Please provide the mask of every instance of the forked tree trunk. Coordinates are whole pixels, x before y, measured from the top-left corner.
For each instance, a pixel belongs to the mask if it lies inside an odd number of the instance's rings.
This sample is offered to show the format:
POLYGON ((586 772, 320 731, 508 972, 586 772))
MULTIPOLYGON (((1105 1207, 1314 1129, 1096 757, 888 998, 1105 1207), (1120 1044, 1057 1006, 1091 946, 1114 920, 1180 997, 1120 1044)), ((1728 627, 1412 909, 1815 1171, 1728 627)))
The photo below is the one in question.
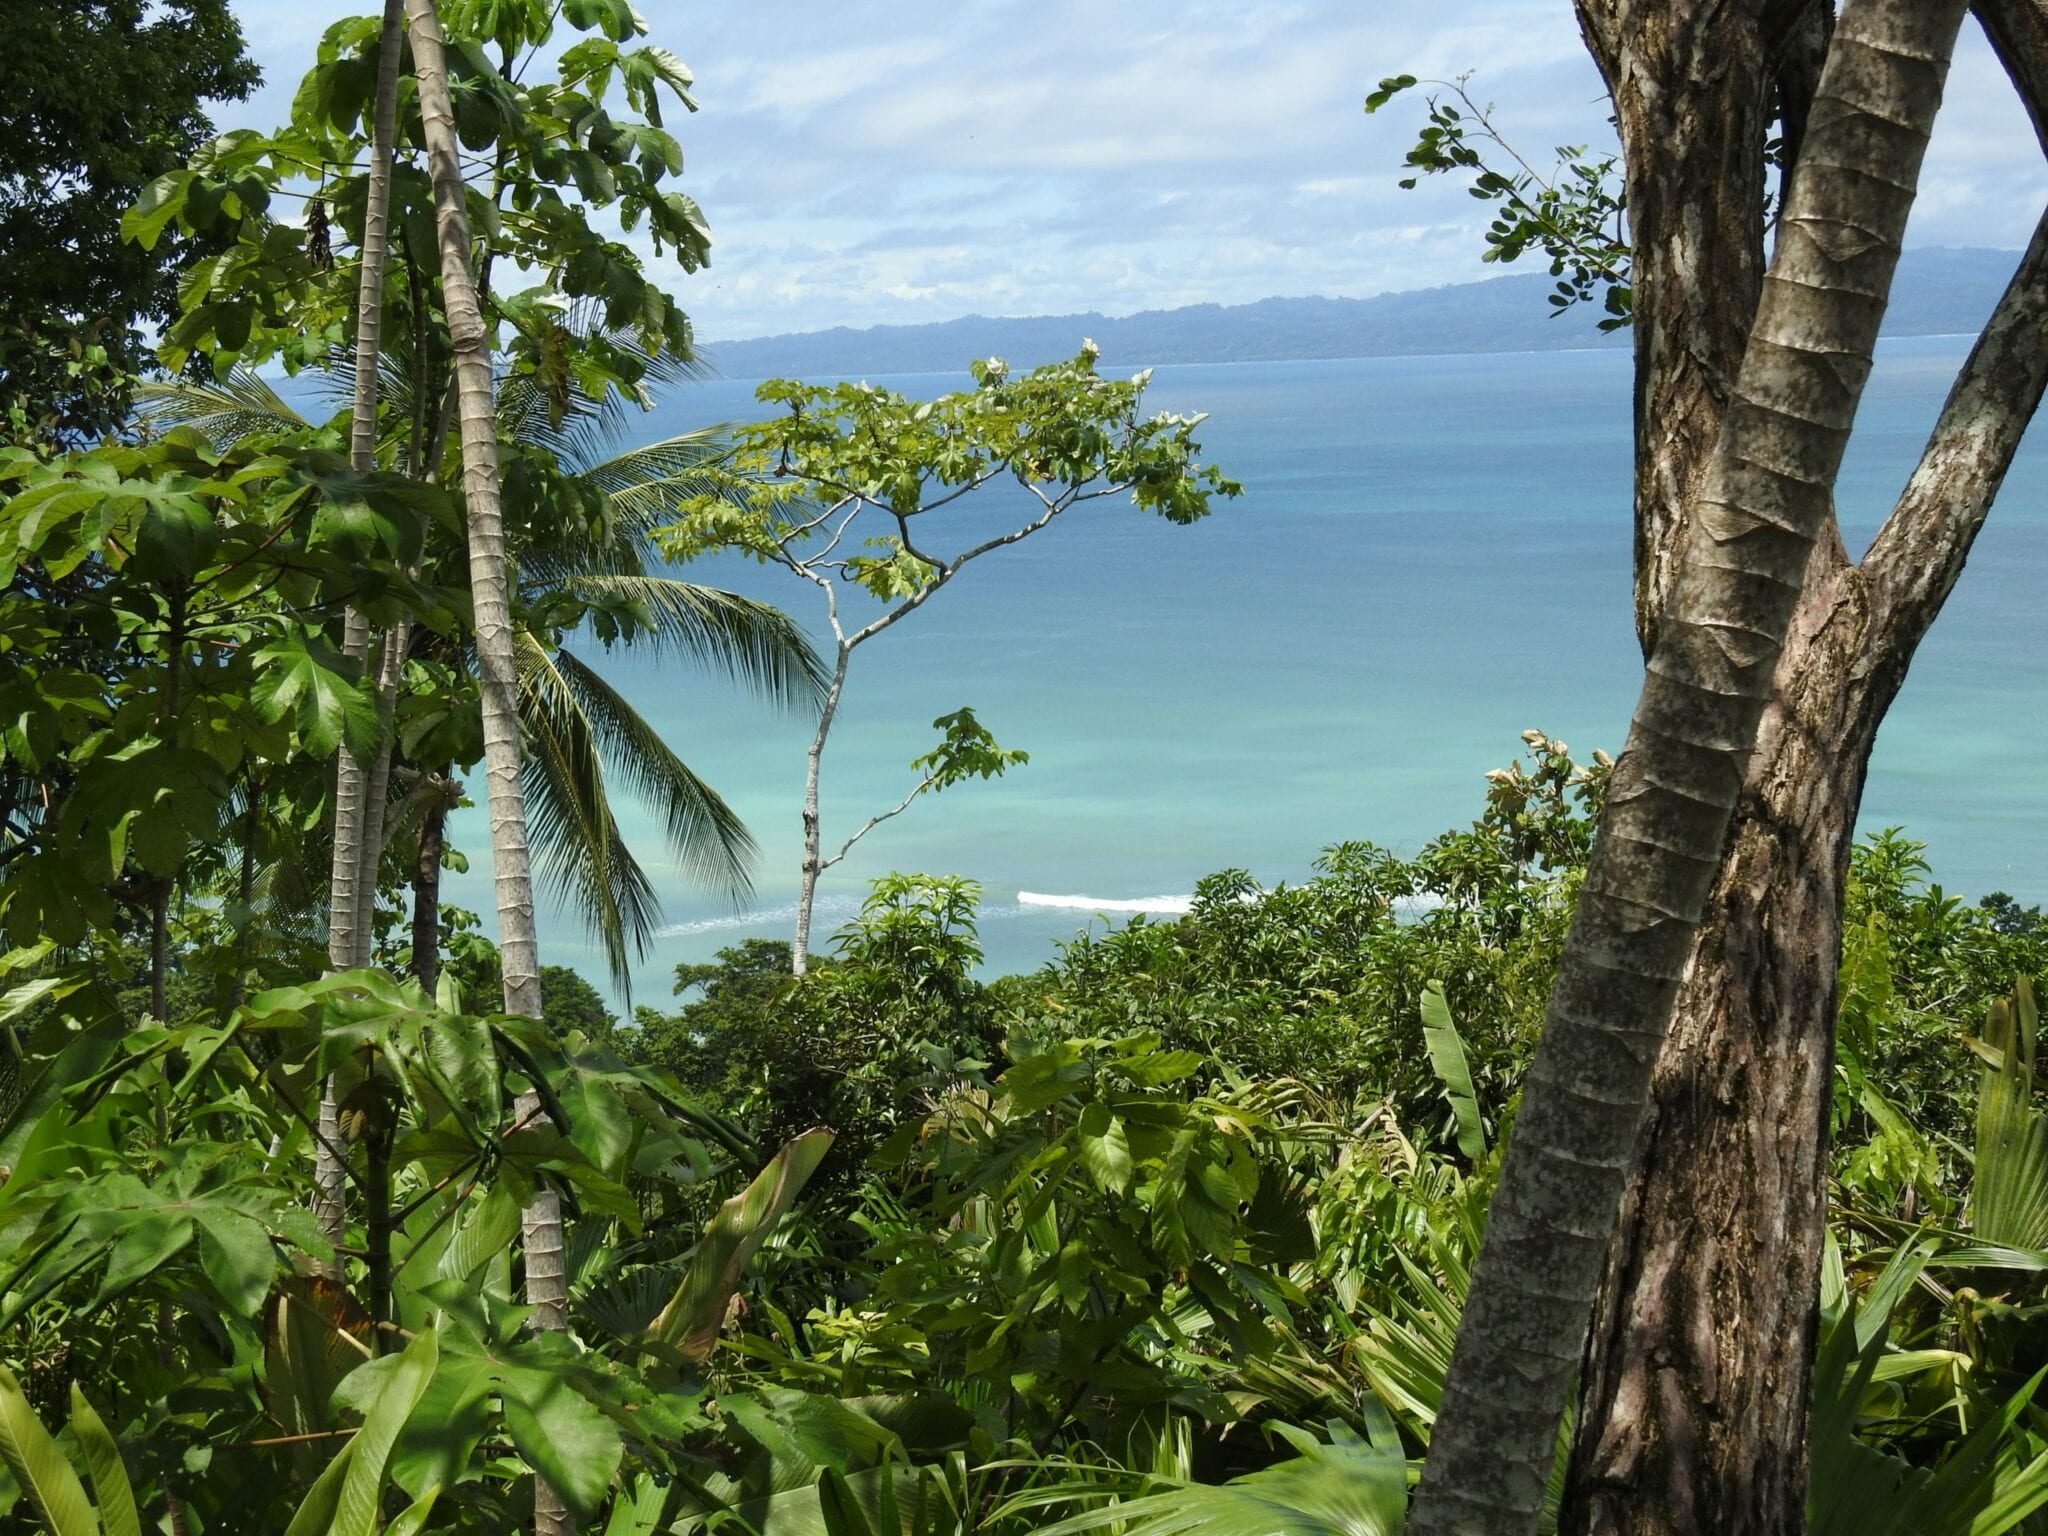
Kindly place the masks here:
POLYGON ((1827 1124, 1843 893, 1869 750, 1918 644, 1956 579, 2048 380, 2048 224, 2043 225, 1953 390, 1923 458, 1886 528, 1860 566, 1849 565, 1837 540, 1818 549, 1744 791, 1743 812, 1679 995, 1592 1337, 1563 1529, 1574 1536, 1774 1536, 1801 1528, 1807 1498, 1806 1453, 1816 1289, 1826 1220, 1827 1124))
MULTIPOLYGON (((497 428, 489 333, 471 264, 471 240, 440 25, 434 0, 407 0, 426 147, 435 196, 440 267, 457 390, 487 790, 505 1010, 512 1014, 537 1019, 542 1011, 534 900, 521 774, 522 751, 496 436, 497 428)), ((548 1189, 523 1214, 526 1290, 536 1328, 557 1332, 566 1329, 566 1284, 560 1199, 548 1189)), ((537 1479, 535 1527, 540 1536, 572 1532, 573 1522, 555 1492, 537 1479)), ((523 1119, 540 1114, 539 1095, 529 1092, 518 1103, 523 1119)))
MULTIPOLYGON (((360 474, 376 469, 377 395, 385 278, 389 255, 388 216, 402 32, 402 0, 386 0, 380 43, 357 298, 355 372, 351 427, 351 465, 360 474)), ((368 964, 379 848, 371 835, 371 797, 384 789, 344 745, 337 758, 329 912, 328 965, 339 972, 368 964)), ((340 1242, 345 1226, 345 1173, 339 1156, 338 1127, 331 1081, 324 1085, 317 1141, 314 1213, 331 1241, 340 1242)), ((344 652, 360 664, 369 654, 369 623, 352 604, 345 615, 344 652)), ((381 806, 373 820, 381 827, 381 806)))
POLYGON ((1964 0, 1855 0, 1844 12, 1817 93, 1780 240, 1721 435, 1668 595, 1629 739, 1619 760, 1472 1284, 1411 1528, 1419 1536, 1533 1531, 1648 1093, 1653 1064, 1729 830, 1813 547, 1831 529, 1830 495, 1868 368, 1964 0))
MULTIPOLYGON (((1804 1524, 1815 1296, 1826 1213, 1827 1120, 1846 863, 1872 741, 1917 645, 1955 579, 2041 392, 2043 261, 2039 238, 1962 375, 1910 486, 1872 552, 1854 569, 1835 538, 1818 551, 1745 785, 1735 831, 1674 1010, 1588 1349, 1561 1527, 1569 1536, 1797 1532, 1804 1524)), ((1695 477, 1688 450, 1726 408, 1722 393, 1671 387, 1674 373, 1732 374, 1739 349, 1730 322, 1747 311, 1742 275, 1762 227, 1755 208, 1729 204, 1716 190, 1717 167, 1763 154, 1756 127, 1719 110, 1730 94, 1752 100, 1776 76, 1786 143, 1797 146, 1825 6, 1800 17, 1757 5, 1626 11, 1600 0, 1581 0, 1589 43, 1615 91, 1637 232, 1639 528, 1662 523, 1657 492, 1695 477), (1660 432, 1656 413, 1686 403, 1697 420, 1688 434, 1660 432), (1651 211, 1689 227, 1684 242, 1643 227, 1651 211)), ((2048 93, 2048 9, 2037 0, 1979 0, 1977 8, 2039 125, 2048 93)))

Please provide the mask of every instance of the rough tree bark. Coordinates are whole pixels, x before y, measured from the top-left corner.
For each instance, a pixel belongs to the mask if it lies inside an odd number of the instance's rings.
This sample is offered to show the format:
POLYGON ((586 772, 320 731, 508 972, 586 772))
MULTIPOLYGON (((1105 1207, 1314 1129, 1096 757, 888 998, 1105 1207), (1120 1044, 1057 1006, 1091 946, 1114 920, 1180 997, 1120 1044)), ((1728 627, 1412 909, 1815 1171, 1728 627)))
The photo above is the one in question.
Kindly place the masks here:
MULTIPOLYGON (((351 465, 360 474, 376 469, 377 395, 385 281, 389 251, 388 215, 402 36, 402 0, 386 0, 380 42, 357 297, 355 371, 351 426, 351 465)), ((328 941, 329 964, 337 972, 368 963, 375 894, 377 851, 370 836, 371 796, 383 790, 344 745, 337 757, 328 941)), ((314 1213, 331 1241, 340 1243, 345 1225, 345 1172, 339 1154, 339 1127, 331 1081, 324 1086, 316 1142, 314 1213)), ((359 663, 369 654, 369 623, 352 604, 345 615, 344 652, 359 663)))
MULTIPOLYGON (((1906 494, 1861 567, 1851 566, 1836 534, 1821 542, 1784 653, 1726 857, 1674 1009, 1588 1348, 1561 1527, 1571 1536, 1787 1532, 1803 1528, 1815 1294, 1826 1213, 1826 1122, 1846 868, 1870 747, 1919 641, 1957 575, 2041 391, 2039 358, 2028 355, 2027 324, 2038 324, 2043 284, 2037 242, 1962 376, 1906 494)), ((1724 279, 1761 235, 1760 215, 1704 195, 1692 180, 1746 148, 1719 120, 1696 81, 1734 58, 1777 79, 1787 143, 1797 147, 1822 7, 1801 18, 1724 6, 1710 25, 1679 7, 1658 16, 1659 40, 1617 32, 1609 5, 1588 3, 1610 22, 1586 27, 1604 70, 1661 104, 1661 117, 1617 103, 1631 183, 1664 179, 1657 210, 1692 226, 1724 279), (1695 158, 1672 154, 1673 128, 1695 158)), ((1638 311, 1661 318, 1664 334, 1639 338, 1639 402, 1677 402, 1659 379, 1672 357, 1732 368, 1727 317, 1699 326, 1658 295, 1695 286, 1696 267, 1669 259, 1667 243, 1644 239, 1637 254, 1638 311)), ((2048 99, 2048 9, 2037 0, 1986 0, 1977 7, 2030 106, 2048 99)), ((1695 430, 1665 435, 1639 422, 1642 455, 1663 461, 1639 469, 1639 526, 1657 523, 1656 488, 1689 481, 1689 445, 1722 415, 1724 396, 1694 392, 1695 430)), ((1721 295, 1730 313, 1741 307, 1739 287, 1721 295)), ((1745 145, 1761 165, 1761 137, 1745 145)))
MULTIPOLYGON (((434 0, 406 0, 424 134, 435 198, 442 292, 456 379, 473 609, 504 1004, 507 1013, 538 1019, 542 1006, 533 885, 521 775, 522 747, 500 486, 490 336, 471 262, 470 230, 441 29, 434 0)), ((566 1284, 560 1197, 545 1189, 523 1215, 526 1299, 533 1308, 533 1327, 548 1331, 566 1330, 566 1284)), ((555 1490, 536 1480, 535 1527, 538 1536, 562 1536, 575 1526, 555 1490)), ((539 1095, 529 1092, 518 1101, 523 1118, 539 1113, 539 1095)))
POLYGON ((1615 777, 1491 1214, 1410 1529, 1418 1535, 1533 1532, 1664 1029, 1724 846, 1814 545, 1831 530, 1831 490, 1866 375, 1964 0, 1851 0, 1828 53, 1764 293, 1680 557, 1671 565, 1642 696, 1615 777))

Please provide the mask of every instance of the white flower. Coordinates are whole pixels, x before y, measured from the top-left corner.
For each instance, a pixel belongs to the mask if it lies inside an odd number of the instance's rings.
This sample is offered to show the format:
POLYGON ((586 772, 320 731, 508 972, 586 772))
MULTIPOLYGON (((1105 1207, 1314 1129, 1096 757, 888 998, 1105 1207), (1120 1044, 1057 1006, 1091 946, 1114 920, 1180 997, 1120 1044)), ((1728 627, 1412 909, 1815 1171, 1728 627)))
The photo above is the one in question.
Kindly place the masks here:
POLYGON ((985 362, 984 366, 989 378, 1000 380, 1007 375, 1008 365, 1001 357, 991 356, 985 362))
POLYGON ((1100 356, 1100 349, 1097 343, 1091 338, 1083 338, 1080 350, 1081 355, 1092 360, 1100 356))

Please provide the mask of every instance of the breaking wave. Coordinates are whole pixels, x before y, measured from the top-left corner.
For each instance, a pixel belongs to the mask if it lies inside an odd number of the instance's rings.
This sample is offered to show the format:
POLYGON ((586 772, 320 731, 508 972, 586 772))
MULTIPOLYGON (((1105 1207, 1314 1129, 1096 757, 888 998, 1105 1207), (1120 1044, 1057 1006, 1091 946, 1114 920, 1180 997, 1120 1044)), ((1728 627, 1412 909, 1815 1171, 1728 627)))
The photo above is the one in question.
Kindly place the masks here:
POLYGON ((1100 898, 1084 895, 1048 894, 1019 890, 1016 900, 1020 906, 1069 909, 1107 913, 1140 913, 1170 915, 1183 915, 1192 911, 1193 895, 1161 895, 1137 898, 1100 898))

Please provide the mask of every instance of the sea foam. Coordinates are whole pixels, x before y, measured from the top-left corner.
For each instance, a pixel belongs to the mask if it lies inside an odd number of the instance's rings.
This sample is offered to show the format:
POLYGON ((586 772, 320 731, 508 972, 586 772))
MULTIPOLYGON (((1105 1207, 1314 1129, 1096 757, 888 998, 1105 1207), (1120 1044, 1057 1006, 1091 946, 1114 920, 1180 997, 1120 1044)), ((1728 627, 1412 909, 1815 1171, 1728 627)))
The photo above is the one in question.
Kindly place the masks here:
POLYGON ((1194 899, 1192 895, 1163 895, 1135 898, 1101 898, 1085 895, 1050 894, 1019 890, 1016 900, 1021 906, 1071 909, 1107 913, 1139 913, 1183 916, 1191 911, 1194 899))

